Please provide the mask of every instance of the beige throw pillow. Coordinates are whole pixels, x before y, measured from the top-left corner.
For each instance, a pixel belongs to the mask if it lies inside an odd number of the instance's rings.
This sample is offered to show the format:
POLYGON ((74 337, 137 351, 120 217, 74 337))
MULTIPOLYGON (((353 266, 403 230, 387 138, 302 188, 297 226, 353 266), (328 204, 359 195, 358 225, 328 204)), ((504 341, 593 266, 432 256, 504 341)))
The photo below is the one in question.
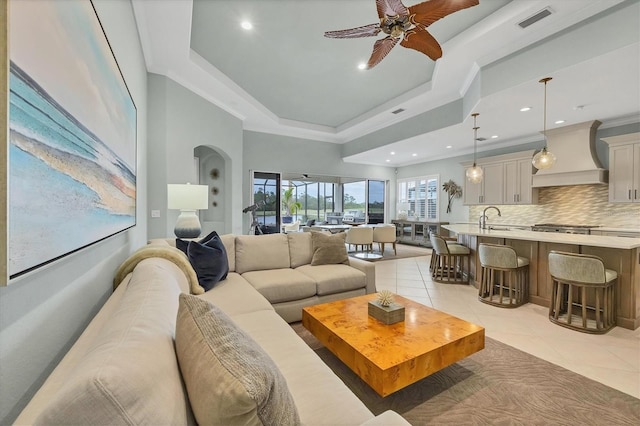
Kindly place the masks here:
POLYGON ((311 262, 311 266, 331 264, 349 264, 348 256, 345 244, 346 233, 343 232, 335 234, 327 234, 319 232, 312 232, 313 256, 311 262))
POLYGON ((193 412, 199 425, 300 425, 298 413, 284 378, 275 364, 256 342, 242 330, 221 310, 203 299, 184 293, 180 295, 175 338, 177 357, 193 412))

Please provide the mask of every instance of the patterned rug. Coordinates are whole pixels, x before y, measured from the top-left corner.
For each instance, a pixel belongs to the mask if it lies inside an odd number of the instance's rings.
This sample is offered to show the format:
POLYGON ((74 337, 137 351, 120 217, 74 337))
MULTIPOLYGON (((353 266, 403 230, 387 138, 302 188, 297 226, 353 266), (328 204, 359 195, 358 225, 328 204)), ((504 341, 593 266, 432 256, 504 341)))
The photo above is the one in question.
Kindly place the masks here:
POLYGON ((380 397, 330 352, 298 322, 291 325, 298 334, 365 404, 375 415, 389 409, 399 413, 413 425, 563 425, 640 425, 640 400, 492 339, 485 337, 485 349, 385 398, 380 397))

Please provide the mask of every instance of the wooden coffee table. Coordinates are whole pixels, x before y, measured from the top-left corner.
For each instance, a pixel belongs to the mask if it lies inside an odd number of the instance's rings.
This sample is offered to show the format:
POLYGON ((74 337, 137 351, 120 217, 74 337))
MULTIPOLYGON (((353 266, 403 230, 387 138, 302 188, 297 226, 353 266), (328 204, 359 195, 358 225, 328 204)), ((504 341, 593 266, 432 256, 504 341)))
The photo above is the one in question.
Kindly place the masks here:
POLYGON ((303 308, 302 318, 303 326, 308 330, 325 346, 381 396, 387 396, 484 348, 484 328, 397 295, 395 301, 405 307, 405 321, 388 326, 368 315, 368 301, 377 299, 376 293, 303 308))

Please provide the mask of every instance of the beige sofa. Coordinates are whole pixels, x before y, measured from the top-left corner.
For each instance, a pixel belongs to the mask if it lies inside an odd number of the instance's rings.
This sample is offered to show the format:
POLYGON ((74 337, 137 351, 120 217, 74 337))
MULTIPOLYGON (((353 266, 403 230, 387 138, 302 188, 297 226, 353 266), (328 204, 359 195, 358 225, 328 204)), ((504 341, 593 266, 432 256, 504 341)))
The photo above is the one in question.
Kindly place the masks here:
MULTIPOLYGON (((22 425, 43 424, 196 424, 183 380, 174 345, 179 295, 190 291, 189 274, 176 262, 160 257, 151 256, 139 259, 77 341, 48 378, 14 423, 22 425)), ((273 361, 285 379, 299 415, 302 425, 408 425, 397 413, 388 411, 375 417, 346 386, 298 336, 276 311, 271 303, 247 280, 237 270, 238 264, 243 265, 243 250, 229 250, 229 258, 240 253, 240 262, 233 262, 236 270, 211 290, 198 296, 214 304, 230 317, 234 324, 251 337, 273 361)), ((178 250, 165 247, 167 251, 181 255, 178 250)), ((326 296, 315 294, 319 300, 326 296)), ((234 237, 234 243, 243 237, 234 237)), ((228 408, 230 403, 220 404, 228 408)))
MULTIPOLYGON (((258 236, 229 234, 220 236, 228 255, 229 273, 226 280, 244 280, 250 284, 272 304, 276 311, 288 322, 300 321, 303 307, 375 292, 375 264, 358 259, 349 258, 349 264, 311 265, 313 250, 311 233, 298 232, 285 234, 281 233, 258 236)), ((175 239, 157 239, 150 242, 155 245, 175 245, 175 239)))

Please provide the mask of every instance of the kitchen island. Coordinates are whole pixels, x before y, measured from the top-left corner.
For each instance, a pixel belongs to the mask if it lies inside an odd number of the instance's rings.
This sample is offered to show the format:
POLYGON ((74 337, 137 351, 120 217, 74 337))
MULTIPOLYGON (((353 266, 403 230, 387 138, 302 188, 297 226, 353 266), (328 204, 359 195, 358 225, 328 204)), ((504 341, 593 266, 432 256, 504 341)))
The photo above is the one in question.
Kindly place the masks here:
POLYGON ((450 224, 441 226, 458 237, 458 241, 469 247, 471 251, 470 271, 466 271, 470 277, 470 283, 479 288, 479 275, 480 265, 477 253, 479 243, 502 244, 512 246, 520 256, 529 257, 529 302, 548 307, 550 302, 552 283, 548 270, 548 253, 552 250, 595 255, 602 258, 607 268, 614 270, 618 273, 618 281, 616 285, 616 320, 618 326, 629 329, 640 328, 640 238, 634 238, 597 235, 584 235, 542 232, 518 229, 503 225, 496 225, 494 229, 480 229, 476 224, 450 224))

